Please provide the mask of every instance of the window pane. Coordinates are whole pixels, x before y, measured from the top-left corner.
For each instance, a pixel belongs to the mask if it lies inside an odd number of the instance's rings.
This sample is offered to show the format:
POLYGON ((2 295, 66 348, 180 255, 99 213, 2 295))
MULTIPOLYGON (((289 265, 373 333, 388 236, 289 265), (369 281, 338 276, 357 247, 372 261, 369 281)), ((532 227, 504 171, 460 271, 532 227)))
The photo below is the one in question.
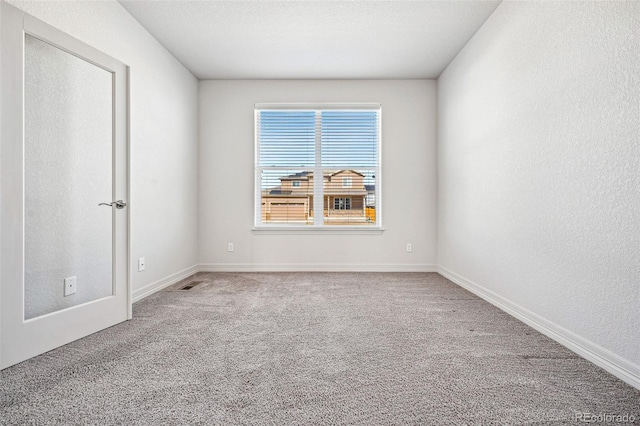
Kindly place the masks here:
POLYGON ((322 120, 321 129, 321 140, 322 166, 327 167, 345 168, 368 167, 377 167, 378 127, 378 111, 323 111, 321 115, 322 120))
POLYGON ((324 177, 323 193, 324 203, 324 225, 347 225, 351 226, 358 225, 375 225, 376 221, 375 204, 375 172, 371 170, 324 169, 323 173, 324 177), (348 187, 344 185, 345 180, 351 183, 348 187))
POLYGON ((259 111, 257 124, 259 144, 259 163, 263 166, 306 167, 315 165, 315 111, 259 111))
POLYGON ((271 110, 256 110, 257 172, 260 183, 256 199, 260 201, 256 219, 257 224, 362 225, 379 226, 376 216, 376 194, 380 192, 376 187, 375 176, 379 166, 379 110, 355 110, 339 109, 316 110, 275 109, 271 110), (323 178, 322 185, 313 186, 314 170, 316 179, 323 178), (314 196, 318 208, 323 210, 314 213, 314 196))
POLYGON ((313 225, 313 172, 308 170, 262 170, 261 175, 261 224, 290 224, 313 225))

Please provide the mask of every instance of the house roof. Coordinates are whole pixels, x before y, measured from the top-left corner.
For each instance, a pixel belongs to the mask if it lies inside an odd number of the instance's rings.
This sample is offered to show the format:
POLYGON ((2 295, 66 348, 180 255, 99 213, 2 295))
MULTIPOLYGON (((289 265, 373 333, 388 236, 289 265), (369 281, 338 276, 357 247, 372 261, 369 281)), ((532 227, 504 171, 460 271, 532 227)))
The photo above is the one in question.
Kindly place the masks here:
POLYGON ((313 171, 305 171, 297 173, 290 175, 281 177, 280 180, 302 180, 306 178, 307 180, 309 179, 308 175, 313 175, 313 171))
POLYGON ((284 191, 279 188, 281 187, 278 187, 278 188, 270 190, 269 193, 271 195, 289 195, 293 192, 291 191, 284 191))
POLYGON ((338 170, 338 171, 331 173, 333 172, 329 172, 331 177, 345 172, 351 172, 358 175, 362 177, 364 177, 364 174, 362 174, 356 171, 352 170, 338 170))
MULTIPOLYGON (((297 173, 281 177, 280 180, 307 180, 313 177, 313 171, 305 171, 297 173)), ((359 176, 364 177, 364 174, 358 172, 354 170, 346 170, 342 170, 332 171, 326 171, 324 174, 325 177, 332 177, 345 172, 350 172, 359 176)))

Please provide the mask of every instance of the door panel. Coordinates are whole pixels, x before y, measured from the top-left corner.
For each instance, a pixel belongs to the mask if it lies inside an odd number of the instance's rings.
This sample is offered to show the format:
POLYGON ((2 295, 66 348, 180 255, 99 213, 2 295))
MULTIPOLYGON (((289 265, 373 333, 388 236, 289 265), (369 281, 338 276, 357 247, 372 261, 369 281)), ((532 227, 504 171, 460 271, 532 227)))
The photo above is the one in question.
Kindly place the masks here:
POLYGON ((6 367, 123 321, 131 317, 131 304, 128 253, 129 207, 121 209, 97 204, 128 199, 128 118, 127 93, 128 68, 120 62, 28 15, 2 2, 1 79, 2 88, 0 178, 2 201, 0 208, 0 368, 6 367), (65 278, 75 277, 76 293, 65 296, 65 278))
POLYGON ((98 203, 112 199, 112 127, 113 93, 112 73, 34 37, 26 33, 24 70, 25 110, 24 160, 25 182, 25 320, 65 308, 112 295, 112 208, 98 207, 98 203), (60 289, 67 277, 76 277, 76 293, 65 297, 60 289))

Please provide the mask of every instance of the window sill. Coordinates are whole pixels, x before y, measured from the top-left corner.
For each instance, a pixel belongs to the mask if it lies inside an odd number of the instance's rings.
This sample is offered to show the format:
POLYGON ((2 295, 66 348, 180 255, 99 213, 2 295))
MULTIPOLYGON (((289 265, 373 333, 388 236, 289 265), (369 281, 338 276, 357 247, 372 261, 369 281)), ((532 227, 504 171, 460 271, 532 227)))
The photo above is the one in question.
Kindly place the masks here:
POLYGON ((379 235, 383 233, 384 228, 378 227, 369 227, 365 228, 360 226, 302 226, 298 227, 292 226, 264 226, 262 227, 256 227, 252 228, 252 233, 256 234, 277 235, 311 235, 315 234, 320 235, 379 235))

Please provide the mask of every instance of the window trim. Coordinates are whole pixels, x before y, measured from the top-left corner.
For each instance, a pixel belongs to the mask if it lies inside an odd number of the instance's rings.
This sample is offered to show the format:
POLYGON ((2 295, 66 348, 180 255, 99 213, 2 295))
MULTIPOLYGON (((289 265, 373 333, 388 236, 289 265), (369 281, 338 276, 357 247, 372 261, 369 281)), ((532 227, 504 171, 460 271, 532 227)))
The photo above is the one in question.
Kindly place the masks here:
POLYGON ((298 235, 302 234, 311 235, 325 234, 332 235, 378 235, 383 234, 385 228, 374 226, 339 226, 331 225, 319 226, 309 225, 305 226, 283 225, 266 225, 258 227, 253 227, 251 230, 253 234, 261 235, 298 235))
MULTIPOLYGON (((383 233, 381 184, 382 180, 382 108, 380 103, 255 103, 254 108, 254 209, 255 207, 252 232, 258 234, 317 234, 321 233, 336 234, 379 234, 383 233), (375 190, 374 195, 376 202, 376 224, 364 226, 342 225, 326 225, 323 220, 324 208, 317 209, 315 205, 313 206, 314 214, 322 217, 319 225, 298 224, 290 223, 266 224, 261 222, 261 210, 262 204, 260 175, 259 171, 273 169, 273 167, 259 165, 260 151, 258 120, 260 112, 266 110, 296 111, 305 110, 316 110, 317 121, 322 110, 334 110, 355 111, 372 110, 377 111, 378 116, 377 127, 377 165, 374 169, 375 177, 375 190)), ((316 136, 316 165, 312 167, 304 167, 304 169, 313 171, 315 184, 323 185, 323 170, 327 168, 320 165, 318 161, 321 150, 321 141, 318 133, 316 136), (315 179, 318 175, 321 179, 315 179)), ((314 203, 322 206, 323 200, 315 201, 318 197, 314 197, 314 203)), ((317 217, 313 222, 318 223, 317 217)), ((315 192, 316 188, 310 189, 315 192)))

